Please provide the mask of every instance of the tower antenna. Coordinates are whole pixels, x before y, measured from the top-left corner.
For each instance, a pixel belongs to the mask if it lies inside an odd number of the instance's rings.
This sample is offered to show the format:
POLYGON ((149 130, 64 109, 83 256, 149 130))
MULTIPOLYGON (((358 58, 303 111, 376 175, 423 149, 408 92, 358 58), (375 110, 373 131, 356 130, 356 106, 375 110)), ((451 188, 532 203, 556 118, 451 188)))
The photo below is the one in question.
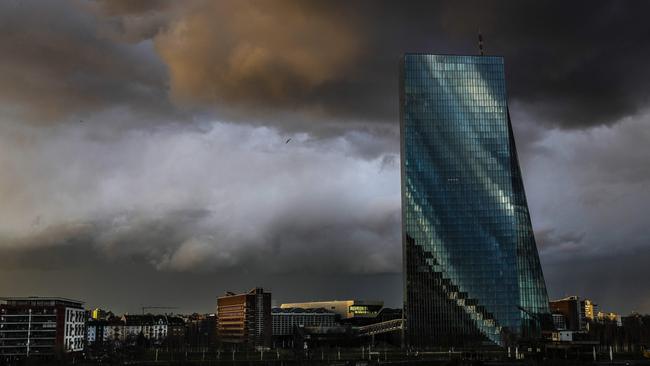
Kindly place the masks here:
POLYGON ((483 38, 480 30, 479 28, 478 35, 478 42, 479 52, 482 57, 484 55, 483 40, 483 38))

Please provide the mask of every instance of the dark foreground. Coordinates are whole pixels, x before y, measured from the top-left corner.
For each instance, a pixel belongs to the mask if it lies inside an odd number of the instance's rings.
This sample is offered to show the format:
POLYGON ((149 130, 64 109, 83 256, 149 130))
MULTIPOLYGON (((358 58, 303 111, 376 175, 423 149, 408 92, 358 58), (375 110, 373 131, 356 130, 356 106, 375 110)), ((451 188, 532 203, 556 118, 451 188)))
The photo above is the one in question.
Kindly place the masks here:
POLYGON ((451 366, 506 365, 554 366, 589 365, 650 365, 650 359, 645 359, 639 354, 614 354, 614 359, 610 362, 608 354, 596 354, 596 362, 592 353, 553 353, 524 355, 524 359, 517 360, 503 352, 431 352, 413 351, 409 352, 398 349, 358 349, 333 349, 298 352, 276 351, 254 352, 186 351, 181 352, 157 350, 148 350, 140 352, 117 352, 100 356, 88 354, 62 359, 44 359, 32 358, 28 359, 0 360, 0 366, 17 365, 33 366, 42 365, 77 365, 81 366, 112 365, 154 366, 177 365, 209 366, 228 365, 240 366, 249 365, 271 365, 275 366, 294 365, 332 365, 349 366, 398 365, 447 365, 451 366))
POLYGON ((566 360, 532 360, 510 361, 487 361, 465 360, 442 360, 410 359, 408 360, 391 360, 387 361, 375 360, 343 360, 339 361, 305 360, 263 361, 215 361, 211 360, 205 361, 133 361, 116 364, 110 363, 84 361, 72 363, 56 361, 52 363, 21 363, 21 365, 78 365, 82 366, 109 365, 158 366, 186 365, 190 366, 227 365, 233 365, 242 366, 246 365, 273 366, 312 365, 353 366, 396 365, 464 366, 544 366, 603 365, 617 365, 621 366, 626 365, 645 365, 650 366, 650 360, 630 360, 598 361, 566 360))

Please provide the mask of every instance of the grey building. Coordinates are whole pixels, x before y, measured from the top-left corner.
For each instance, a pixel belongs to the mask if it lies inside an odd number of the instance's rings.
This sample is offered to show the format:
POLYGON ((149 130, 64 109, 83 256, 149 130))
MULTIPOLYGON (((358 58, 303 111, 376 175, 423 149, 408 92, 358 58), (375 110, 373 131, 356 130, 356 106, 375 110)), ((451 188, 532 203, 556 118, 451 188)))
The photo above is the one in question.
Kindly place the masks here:
POLYGON ((310 327, 329 328, 337 326, 338 315, 323 308, 313 308, 309 309, 297 308, 272 308, 272 328, 274 337, 283 336, 290 336, 294 334, 294 327, 310 327))

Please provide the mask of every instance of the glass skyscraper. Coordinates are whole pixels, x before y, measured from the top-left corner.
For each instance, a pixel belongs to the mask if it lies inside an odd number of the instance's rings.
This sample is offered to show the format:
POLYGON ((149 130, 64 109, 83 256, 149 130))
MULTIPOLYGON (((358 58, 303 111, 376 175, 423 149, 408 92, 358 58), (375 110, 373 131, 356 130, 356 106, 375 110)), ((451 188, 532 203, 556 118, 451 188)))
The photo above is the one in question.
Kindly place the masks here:
POLYGON ((548 298, 531 224, 508 111, 503 58, 492 56, 467 56, 406 54, 401 61, 400 92, 403 235, 405 277, 405 308, 407 340, 411 346, 467 346, 481 344, 505 345, 516 339, 539 337, 541 324, 549 317, 548 298))

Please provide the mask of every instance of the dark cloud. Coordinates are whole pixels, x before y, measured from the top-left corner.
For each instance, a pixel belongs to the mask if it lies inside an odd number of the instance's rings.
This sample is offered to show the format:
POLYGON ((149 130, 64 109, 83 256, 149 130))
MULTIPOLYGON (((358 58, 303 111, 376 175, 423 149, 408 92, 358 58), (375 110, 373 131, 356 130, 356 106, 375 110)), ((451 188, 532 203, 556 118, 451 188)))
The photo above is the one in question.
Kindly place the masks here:
POLYGON ((633 119, 626 119, 613 126, 593 128, 586 131, 570 131, 554 130, 546 133, 536 142, 537 148, 527 150, 523 158, 526 189, 541 259, 550 294, 555 297, 575 294, 592 298, 606 310, 628 312, 633 310, 647 312, 650 300, 639 288, 639 279, 647 277, 646 254, 650 238, 646 222, 647 208, 650 203, 650 175, 645 167, 650 155, 647 131, 648 116, 646 111, 633 119))
POLYGON ((650 310, 650 297, 643 289, 643 284, 647 277, 647 264, 650 259, 647 249, 642 248, 630 250, 614 245, 607 254, 595 256, 576 253, 544 262, 544 272, 549 288, 549 296, 554 299, 576 294, 594 300, 599 306, 599 310, 628 314, 634 311, 646 313, 650 310))
POLYGON ((248 232, 238 232, 243 228, 224 225, 208 210, 176 210, 155 215, 140 213, 123 214, 93 222, 53 225, 18 238, 4 238, 2 248, 5 268, 14 270, 23 267, 18 264, 27 261, 29 267, 37 269, 59 269, 72 265, 82 257, 62 255, 72 248, 83 247, 85 252, 92 247, 95 256, 110 262, 132 262, 162 271, 183 272, 235 273, 239 271, 253 272, 259 274, 290 274, 301 273, 322 274, 337 273, 360 274, 399 273, 401 261, 398 256, 399 252, 399 207, 379 203, 363 214, 342 214, 338 211, 348 212, 339 201, 334 206, 318 201, 311 207, 305 204, 288 212, 280 211, 268 225, 245 228, 248 232), (43 255, 52 252, 61 251, 56 255, 43 255), (357 258, 366 258, 360 263, 357 258))
POLYGON ((650 10, 643 2, 554 2, 510 1, 491 3, 473 1, 400 4, 376 1, 307 3, 290 0, 264 1, 191 1, 180 7, 177 2, 153 1, 47 2, 11 1, 3 3, 0 33, 3 55, 0 96, 18 112, 45 121, 117 106, 127 106, 138 111, 159 112, 159 117, 188 107, 211 111, 222 118, 251 122, 255 120, 304 131, 318 131, 322 124, 346 126, 336 131, 359 127, 358 123, 395 123, 397 116, 397 61, 403 52, 476 53, 476 32, 482 29, 488 53, 505 55, 511 101, 522 105, 541 123, 566 129, 612 124, 636 113, 647 103, 650 74, 646 66, 650 53, 644 15, 650 10))
POLYGON ((572 233, 558 234, 552 229, 546 229, 535 232, 536 241, 539 251, 543 252, 553 250, 559 250, 564 253, 573 251, 574 253, 585 249, 585 242, 584 244, 585 233, 572 233))
POLYGON ((390 164, 393 154, 383 153, 365 157, 358 150, 377 150, 375 140, 358 132, 348 137, 317 139, 305 134, 291 135, 291 144, 275 129, 218 123, 213 123, 205 130, 189 130, 175 126, 153 132, 134 131, 113 139, 88 139, 81 130, 65 127, 43 134, 38 130, 30 137, 36 155, 20 156, 21 144, 11 133, 0 138, 2 155, 10 158, 12 164, 3 164, 11 174, 0 176, 0 193, 3 197, 3 210, 0 214, 0 247, 36 251, 55 246, 61 248, 83 242, 110 260, 131 259, 163 271, 193 271, 226 272, 244 268, 270 273, 392 273, 399 272, 400 213, 398 164, 390 164), (61 169, 60 161, 66 161, 66 169, 61 169), (354 187, 365 187, 361 193, 354 187), (367 258, 361 264, 356 258, 367 258))
POLYGON ((477 28, 482 30, 486 39, 488 52, 505 55, 506 59, 510 97, 523 103, 537 116, 539 121, 561 127, 577 128, 614 123, 623 117, 635 114, 647 102, 648 90, 645 85, 650 75, 644 65, 650 56, 650 49, 645 41, 650 34, 650 30, 644 25, 643 14, 649 10, 646 3, 624 3, 579 1, 570 3, 519 1, 489 3, 474 1, 452 3, 443 14, 443 18, 459 20, 446 22, 447 29, 454 34, 466 34, 477 28))
POLYGON ((646 271, 640 251, 650 242, 645 218, 650 201, 648 110, 649 52, 646 2, 486 2, 292 1, 47 1, 10 0, 0 4, 0 202, 0 290, 4 293, 83 297, 130 311, 144 298, 167 304, 183 297, 188 310, 193 304, 210 311, 216 294, 263 284, 284 300, 331 297, 383 297, 396 306, 401 297, 399 217, 398 60, 403 52, 476 53, 476 32, 481 28, 488 53, 505 55, 513 126, 544 269, 552 296, 579 293, 616 310, 650 310, 650 301, 634 288, 646 271))
POLYGON ((0 102, 3 118, 44 124, 69 120, 74 116, 75 124, 80 119, 88 119, 93 113, 119 107, 129 108, 138 114, 162 116, 173 111, 167 100, 168 83, 165 67, 156 56, 150 41, 131 45, 114 41, 102 33, 102 21, 90 13, 83 11, 73 3, 62 1, 35 2, 27 1, 5 1, 0 6, 0 52, 3 56, 0 62, 0 102))
POLYGON ((385 2, 330 3, 326 6, 289 1, 269 2, 242 1, 214 4, 209 2, 181 15, 167 30, 156 37, 157 49, 169 67, 175 96, 183 100, 222 106, 241 105, 231 116, 241 114, 252 116, 258 109, 303 110, 313 117, 390 122, 397 121, 397 60, 403 52, 476 53, 476 35, 478 28, 484 33, 488 52, 506 56, 511 100, 524 104, 541 123, 566 128, 577 128, 614 123, 626 116, 634 115, 648 99, 647 82, 650 76, 646 66, 650 51, 646 41, 650 33, 643 17, 649 10, 645 3, 573 2, 569 4, 559 2, 541 3, 516 1, 491 3, 479 2, 418 3, 400 4, 385 2))

